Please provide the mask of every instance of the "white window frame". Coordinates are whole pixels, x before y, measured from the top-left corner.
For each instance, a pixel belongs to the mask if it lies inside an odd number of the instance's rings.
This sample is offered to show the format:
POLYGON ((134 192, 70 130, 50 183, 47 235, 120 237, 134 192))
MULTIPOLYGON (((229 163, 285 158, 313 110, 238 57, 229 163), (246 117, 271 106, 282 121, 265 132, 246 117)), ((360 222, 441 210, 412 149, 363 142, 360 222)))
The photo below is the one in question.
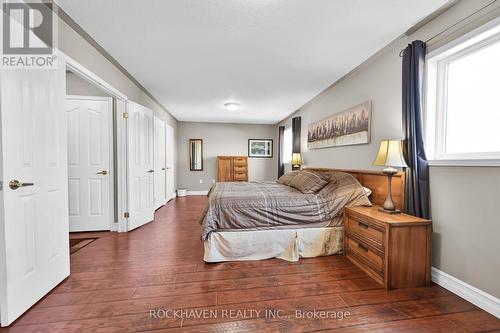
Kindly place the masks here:
POLYGON ((492 44, 500 41, 500 19, 495 19, 481 27, 464 35, 452 42, 427 54, 426 59, 426 67, 425 102, 426 110, 424 119, 425 125, 425 137, 426 153, 430 165, 457 166, 500 166, 500 152, 450 154, 445 152, 446 120, 446 114, 447 70, 450 63, 487 47, 492 44))

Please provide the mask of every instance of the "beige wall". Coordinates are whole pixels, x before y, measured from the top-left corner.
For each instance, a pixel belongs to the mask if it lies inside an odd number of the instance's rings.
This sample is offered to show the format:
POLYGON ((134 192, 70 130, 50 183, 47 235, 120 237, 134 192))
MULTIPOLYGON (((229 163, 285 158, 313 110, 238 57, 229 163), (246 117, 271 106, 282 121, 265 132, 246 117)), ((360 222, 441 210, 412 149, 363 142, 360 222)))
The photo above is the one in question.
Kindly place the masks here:
POLYGON ((88 96, 92 96, 111 97, 109 94, 98 88, 87 81, 74 74, 70 72, 66 72, 66 94, 69 95, 88 96))
POLYGON ((496 167, 431 167, 431 194, 432 216, 434 222, 433 247, 433 266, 474 286, 497 297, 500 297, 500 203, 500 168, 496 167))
MULTIPOLYGON (((410 36, 400 38, 379 52, 350 74, 316 97, 294 114, 302 116, 302 145, 304 164, 310 166, 361 169, 378 169, 371 164, 377 152, 379 141, 384 138, 402 138, 401 83, 401 61, 399 53, 407 44, 416 39, 426 40, 469 15, 490 1, 468 0, 460 2, 442 15, 427 24, 410 36), (372 100, 372 139, 370 144, 312 150, 307 150, 307 125, 311 122, 353 106, 368 99, 372 100)), ((454 167, 431 167, 431 200, 434 230, 433 241, 433 266, 495 296, 500 298, 500 261, 497 256, 500 251, 500 243, 498 239, 500 232, 500 168, 454 167)), ((494 10, 480 19, 477 15, 456 26, 450 34, 444 34, 429 43, 429 49, 433 49, 499 15, 500 5, 495 3, 494 10)), ((291 116, 279 124, 291 127, 291 116)))
POLYGON ((131 100, 154 110, 156 115, 164 119, 172 126, 176 127, 177 121, 160 106, 150 98, 124 74, 74 30, 61 20, 59 20, 59 48, 66 54, 110 84, 127 96, 131 100))
POLYGON ((261 139, 273 139, 273 158, 249 158, 249 181, 259 181, 276 180, 277 176, 277 161, 276 157, 277 149, 276 144, 277 128, 273 125, 257 125, 210 123, 178 122, 178 154, 177 175, 179 187, 185 188, 191 191, 204 191, 209 190, 212 185, 213 180, 217 180, 217 172, 216 157, 219 155, 234 155, 247 156, 248 139, 254 138, 261 139), (203 139, 203 171, 189 171, 189 156, 188 143, 191 138, 203 139), (201 179, 204 183, 199 183, 201 179))

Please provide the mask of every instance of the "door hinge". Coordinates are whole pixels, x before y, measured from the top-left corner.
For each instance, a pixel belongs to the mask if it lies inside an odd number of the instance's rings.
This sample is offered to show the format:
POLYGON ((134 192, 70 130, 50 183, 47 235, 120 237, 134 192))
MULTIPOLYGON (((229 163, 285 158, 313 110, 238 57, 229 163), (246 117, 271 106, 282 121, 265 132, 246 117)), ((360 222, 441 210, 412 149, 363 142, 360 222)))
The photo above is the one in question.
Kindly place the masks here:
POLYGON ((130 216, 129 212, 125 212, 124 214, 124 218, 129 218, 130 216))
POLYGON ((123 118, 126 119, 128 119, 129 114, 127 113, 129 112, 124 112, 123 114, 123 118))

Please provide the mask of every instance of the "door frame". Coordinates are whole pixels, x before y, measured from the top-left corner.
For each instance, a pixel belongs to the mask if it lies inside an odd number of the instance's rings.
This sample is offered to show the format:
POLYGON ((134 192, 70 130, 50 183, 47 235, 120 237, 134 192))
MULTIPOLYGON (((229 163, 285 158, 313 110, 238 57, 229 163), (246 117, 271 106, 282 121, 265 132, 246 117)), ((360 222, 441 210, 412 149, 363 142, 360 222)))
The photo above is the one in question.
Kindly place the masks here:
POLYGON ((112 169, 116 174, 116 194, 118 216, 114 216, 114 203, 112 207, 114 219, 111 222, 111 231, 124 232, 128 232, 128 222, 126 216, 128 211, 128 207, 127 158, 128 153, 127 148, 128 128, 126 120, 128 116, 127 109, 127 105, 128 97, 120 91, 111 85, 94 73, 67 55, 61 52, 65 56, 66 69, 68 69, 76 75, 97 87, 113 97, 115 101, 116 111, 114 117, 114 121, 116 124, 116 133, 113 134, 116 138, 116 161, 114 161, 117 167, 112 169))
MULTIPOLYGON (((177 197, 177 194, 175 186, 176 167, 175 142, 175 132, 173 127, 165 121, 166 129, 165 127, 166 143, 166 148, 165 146, 166 154, 169 150, 169 138, 168 136, 169 130, 172 134, 172 140, 173 138, 172 147, 172 151, 170 151, 171 156, 170 156, 172 164, 171 168, 172 178, 171 180, 172 184, 169 183, 167 175, 166 174, 167 192, 167 202, 177 197), (171 196, 168 192, 170 186, 172 187, 172 191, 171 196)), ((167 165, 167 171, 170 166, 167 165)), ((165 163, 168 164, 168 162, 165 163)), ((166 158, 167 160, 167 155, 166 158)))
MULTIPOLYGON (((154 123, 153 127, 155 127, 157 119, 163 124, 163 134, 164 150, 163 148, 164 157, 163 166, 164 170, 159 170, 164 172, 164 184, 163 184, 165 196, 164 200, 160 206, 156 207, 156 197, 154 196, 155 200, 154 205, 155 211, 159 209, 165 205, 168 201, 168 195, 167 190, 168 192, 167 179, 167 128, 167 124, 165 120, 153 114, 154 123)), ((153 139, 153 149, 154 153, 152 157, 155 157, 155 148, 156 145, 153 139)), ((156 182, 154 179, 154 191, 156 195, 156 182)), ((153 134, 156 135, 155 128, 153 134)), ((156 173, 156 166, 154 166, 155 171, 156 173)), ((153 162, 155 159, 153 158, 153 162)))
POLYGON ((110 147, 109 152, 110 164, 109 168, 110 182, 109 196, 110 202, 110 212, 109 231, 117 231, 115 227, 115 212, 114 205, 115 201, 114 192, 115 183, 114 152, 114 128, 113 124, 114 108, 113 97, 100 96, 74 95, 70 95, 66 94, 66 100, 71 99, 87 100, 100 101, 104 101, 108 102, 108 110, 109 114, 108 117, 110 130, 109 133, 109 141, 110 147))

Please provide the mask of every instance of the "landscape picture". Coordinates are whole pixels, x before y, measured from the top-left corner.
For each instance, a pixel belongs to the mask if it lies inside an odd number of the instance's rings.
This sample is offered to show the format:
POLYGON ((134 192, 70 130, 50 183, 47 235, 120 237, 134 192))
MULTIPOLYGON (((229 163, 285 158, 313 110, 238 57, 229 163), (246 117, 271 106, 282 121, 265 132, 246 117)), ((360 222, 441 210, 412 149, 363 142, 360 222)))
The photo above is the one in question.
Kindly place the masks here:
POLYGON ((271 139, 249 139, 248 142, 248 155, 249 157, 272 158, 273 154, 273 140, 271 139))
POLYGON ((371 104, 370 100, 366 102, 358 105, 341 112, 320 120, 308 125, 308 148, 313 149, 340 146, 362 144, 370 143, 371 104))

